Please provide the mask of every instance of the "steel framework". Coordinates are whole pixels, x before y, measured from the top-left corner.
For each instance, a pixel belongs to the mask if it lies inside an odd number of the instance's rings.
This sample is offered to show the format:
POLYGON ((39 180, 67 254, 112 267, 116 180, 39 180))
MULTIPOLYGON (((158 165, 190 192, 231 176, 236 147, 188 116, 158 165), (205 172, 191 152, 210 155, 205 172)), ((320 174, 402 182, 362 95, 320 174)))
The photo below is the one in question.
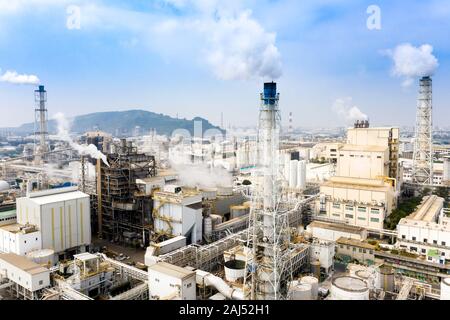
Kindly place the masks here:
POLYGON ((433 185, 433 168, 432 135, 432 79, 429 77, 423 77, 420 81, 420 87, 418 101, 415 138, 414 148, 413 183, 421 185, 433 185))

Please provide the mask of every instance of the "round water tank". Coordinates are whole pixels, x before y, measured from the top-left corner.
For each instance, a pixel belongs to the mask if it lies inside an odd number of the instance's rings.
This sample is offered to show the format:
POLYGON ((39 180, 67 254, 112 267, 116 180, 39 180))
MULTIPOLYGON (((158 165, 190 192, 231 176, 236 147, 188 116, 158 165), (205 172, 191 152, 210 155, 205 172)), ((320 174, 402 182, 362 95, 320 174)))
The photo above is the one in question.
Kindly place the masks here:
POLYGON ((385 266, 381 266, 378 271, 378 282, 377 287, 387 292, 394 292, 395 286, 395 280, 394 271, 391 267, 385 266))
POLYGON ((301 278, 300 283, 301 284, 307 284, 311 285, 312 289, 312 298, 313 300, 317 300, 318 298, 318 294, 319 282, 317 278, 315 277, 309 276, 308 276, 301 278))
POLYGON ((355 277, 345 276, 340 277, 332 279, 331 295, 331 300, 369 300, 369 289, 367 283, 364 281, 355 277))
POLYGON ((232 282, 236 282, 241 279, 245 278, 245 265, 246 265, 245 261, 239 260, 231 260, 225 263, 225 276, 226 280, 232 282))
POLYGON ((290 166, 289 183, 289 187, 292 188, 296 188, 297 186, 297 176, 298 164, 298 160, 293 160, 290 162, 290 166))
POLYGON ((31 260, 40 265, 53 266, 55 265, 56 261, 55 253, 54 250, 50 249, 41 249, 43 250, 38 250, 32 251, 26 254, 27 258, 31 260))
POLYGON ((298 284, 294 286, 293 285, 290 291, 291 295, 291 300, 303 301, 308 300, 312 300, 312 288, 311 284, 298 284))
POLYGON ((441 282, 441 293, 440 300, 450 300, 450 278, 443 278, 441 282))
POLYGON ((10 186, 8 182, 1 180, 0 181, 0 192, 6 191, 10 189, 10 186))

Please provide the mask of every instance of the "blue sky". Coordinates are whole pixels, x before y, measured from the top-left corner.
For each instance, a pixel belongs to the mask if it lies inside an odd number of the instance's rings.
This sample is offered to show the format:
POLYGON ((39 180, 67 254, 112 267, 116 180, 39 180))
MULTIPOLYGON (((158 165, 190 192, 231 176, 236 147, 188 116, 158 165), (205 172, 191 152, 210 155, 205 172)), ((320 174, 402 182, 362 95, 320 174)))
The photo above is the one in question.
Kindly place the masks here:
MULTIPOLYGON (((281 108, 286 122, 288 112, 293 112, 295 126, 339 126, 348 124, 349 120, 339 116, 332 107, 337 99, 351 97, 351 101, 377 125, 414 125, 418 79, 409 88, 402 85, 404 79, 392 75, 393 60, 382 53, 403 43, 419 46, 429 43, 439 64, 434 76, 434 114, 436 126, 450 126, 450 2, 446 0, 353 0, 225 0, 122 0, 0 0, 0 76, 9 70, 22 75, 36 75, 48 90, 48 105, 50 116, 62 111, 69 116, 97 111, 141 109, 189 118, 202 116, 219 125, 222 111, 226 124, 255 125, 258 112, 258 96, 264 80, 277 79, 281 95, 281 108), (369 30, 366 25, 368 6, 373 4, 381 8, 381 30, 369 30), (80 9, 80 28, 67 29, 68 9, 73 4, 80 9)), ((0 85, 0 108, 5 111, 0 119, 0 126, 13 126, 33 121, 33 85, 21 85, 3 81, 0 85)))

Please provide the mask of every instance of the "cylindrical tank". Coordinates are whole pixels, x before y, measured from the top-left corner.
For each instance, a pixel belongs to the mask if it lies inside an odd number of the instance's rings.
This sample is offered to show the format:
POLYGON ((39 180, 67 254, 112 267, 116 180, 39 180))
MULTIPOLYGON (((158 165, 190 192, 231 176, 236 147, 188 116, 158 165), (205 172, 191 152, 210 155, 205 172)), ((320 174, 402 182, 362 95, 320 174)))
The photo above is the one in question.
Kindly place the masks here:
POLYGON ((245 278, 245 265, 246 265, 245 261, 239 260, 231 260, 227 262, 226 262, 224 267, 226 280, 232 282, 236 282, 241 279, 245 278))
POLYGON ((313 301, 318 299, 318 294, 319 282, 317 278, 315 277, 310 276, 306 276, 302 278, 301 277, 300 284, 302 284, 311 285, 312 289, 311 293, 313 301))
POLYGON ((56 259, 54 250, 50 249, 41 249, 43 250, 38 250, 32 251, 26 254, 27 258, 31 260, 40 265, 50 266, 54 266, 56 262, 56 259))
POLYGON ((203 199, 208 200, 215 200, 217 197, 217 189, 213 188, 205 188, 201 189, 203 199))
POLYGON ((285 178, 289 183, 290 175, 290 169, 291 155, 292 154, 288 153, 284 155, 284 174, 285 178))
POLYGON ((377 286, 378 288, 388 292, 394 292, 395 286, 395 280, 394 271, 391 267, 385 266, 381 266, 378 270, 378 284, 377 286))
POLYGON ((223 221, 223 217, 219 215, 217 215, 211 214, 210 217, 212 220, 212 222, 213 230, 215 226, 222 223, 223 221))
POLYGON ((249 212, 249 208, 246 206, 242 205, 240 206, 230 206, 230 219, 232 219, 244 216, 248 214, 249 212))
POLYGON ((450 182, 450 157, 446 157, 445 159, 444 157, 444 163, 443 176, 443 180, 449 182, 450 182))
POLYGON ((364 281, 355 277, 345 276, 333 278, 331 289, 331 300, 369 300, 369 289, 367 283, 364 281))
POLYGON ((302 161, 304 160, 298 162, 297 177, 297 188, 301 189, 305 189, 306 187, 306 161, 302 161))
POLYGON ((441 293, 440 300, 450 300, 450 278, 443 278, 441 282, 441 293))
POLYGON ((298 164, 298 160, 293 160, 290 162, 290 166, 289 183, 289 187, 292 188, 296 188, 297 186, 297 176, 298 164))
POLYGON ((204 234, 207 236, 211 236, 212 234, 213 226, 213 222, 211 217, 210 216, 203 218, 204 226, 204 234))
POLYGON ((10 186, 8 182, 1 180, 0 181, 0 192, 9 190, 10 188, 10 186))
POLYGON ((290 290, 290 294, 291 300, 302 301, 308 301, 313 299, 312 296, 312 288, 311 284, 302 284, 297 282, 299 281, 293 281, 291 284, 290 290))
POLYGON ((311 272, 315 278, 320 279, 321 272, 320 271, 321 266, 320 265, 320 261, 318 260, 314 261, 311 261, 310 266, 311 264, 311 272))

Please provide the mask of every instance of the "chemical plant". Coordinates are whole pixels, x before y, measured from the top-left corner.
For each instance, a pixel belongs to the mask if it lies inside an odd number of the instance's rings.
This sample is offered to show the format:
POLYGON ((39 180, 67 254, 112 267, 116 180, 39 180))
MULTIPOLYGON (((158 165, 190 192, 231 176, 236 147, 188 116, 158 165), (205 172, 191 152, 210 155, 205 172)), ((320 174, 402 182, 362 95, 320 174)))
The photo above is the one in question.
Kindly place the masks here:
POLYGON ((426 76, 420 80, 415 137, 405 140, 399 127, 374 127, 365 119, 360 119, 340 137, 304 138, 293 127, 293 113, 283 119, 282 99, 276 82, 265 83, 259 98, 259 118, 255 120, 256 132, 245 136, 231 133, 197 137, 161 136, 154 130, 147 135, 137 127, 131 136, 126 137, 96 130, 78 133, 62 130, 63 118, 56 135, 49 127, 47 92, 42 84, 35 92, 35 127, 32 142, 23 144, 23 155, 0 159, 0 299, 9 300, 450 300, 450 147, 434 145, 432 130, 432 78, 426 76))

